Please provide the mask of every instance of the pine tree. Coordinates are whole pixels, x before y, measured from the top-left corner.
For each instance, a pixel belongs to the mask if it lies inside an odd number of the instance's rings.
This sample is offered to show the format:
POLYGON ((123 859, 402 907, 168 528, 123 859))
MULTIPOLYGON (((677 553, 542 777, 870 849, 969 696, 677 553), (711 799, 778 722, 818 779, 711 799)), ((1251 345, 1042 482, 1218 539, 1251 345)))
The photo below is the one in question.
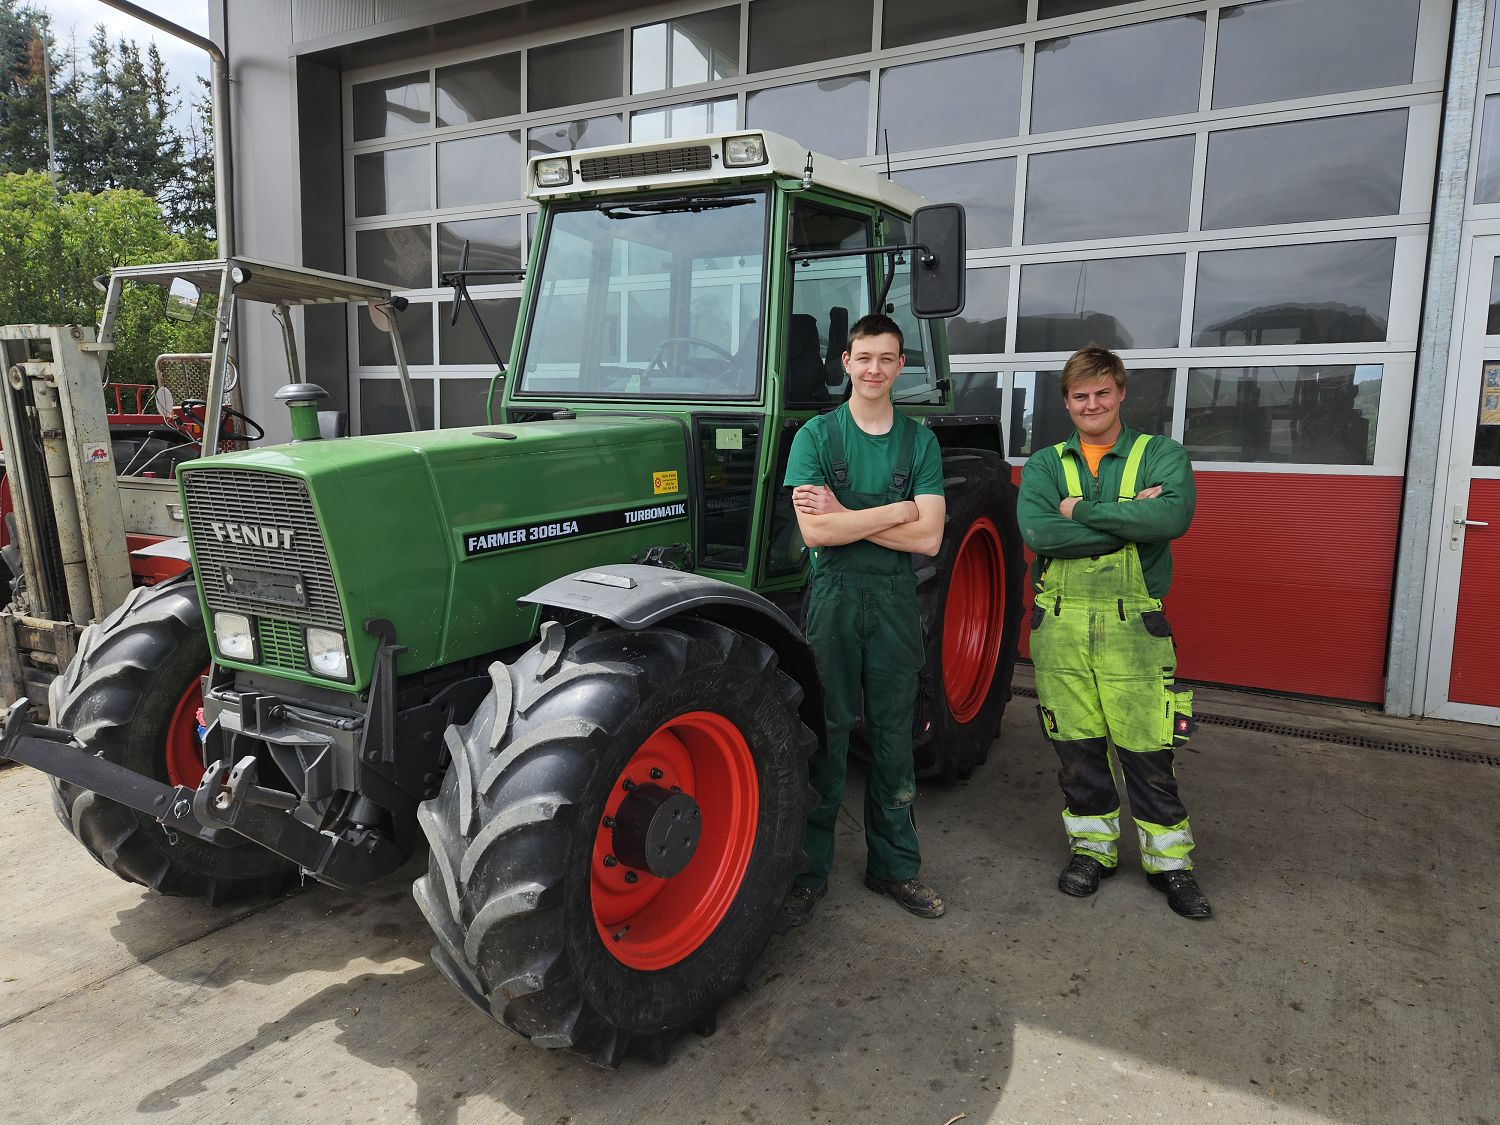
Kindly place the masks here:
POLYGON ((50 44, 50 16, 29 7, 17 7, 14 0, 0 0, 0 172, 11 171, 43 170, 47 169, 46 78, 49 68, 55 70, 58 59, 50 44))

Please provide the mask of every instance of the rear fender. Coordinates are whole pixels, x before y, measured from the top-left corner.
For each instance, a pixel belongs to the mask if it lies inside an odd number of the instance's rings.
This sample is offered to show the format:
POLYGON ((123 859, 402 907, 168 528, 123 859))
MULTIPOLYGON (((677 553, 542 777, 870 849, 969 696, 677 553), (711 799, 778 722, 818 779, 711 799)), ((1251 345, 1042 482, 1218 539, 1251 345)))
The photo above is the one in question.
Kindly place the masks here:
POLYGON ((778 608, 763 596, 719 580, 687 572, 635 564, 616 564, 579 571, 554 580, 518 599, 520 603, 567 611, 605 620, 622 629, 642 630, 674 616, 689 615, 709 619, 756 637, 775 651, 780 668, 798 682, 804 692, 799 717, 817 735, 820 747, 826 746, 824 700, 811 649, 800 629, 778 608))

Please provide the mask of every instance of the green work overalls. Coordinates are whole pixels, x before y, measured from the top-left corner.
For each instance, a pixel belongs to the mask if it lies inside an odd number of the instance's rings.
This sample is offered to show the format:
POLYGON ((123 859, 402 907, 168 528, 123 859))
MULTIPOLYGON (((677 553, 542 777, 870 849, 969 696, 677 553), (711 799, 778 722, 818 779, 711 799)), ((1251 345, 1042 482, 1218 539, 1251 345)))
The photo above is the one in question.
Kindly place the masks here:
MULTIPOLYGON (((868 874, 880 880, 904 881, 917 876, 921 862, 911 806, 915 796, 912 732, 918 676, 924 657, 911 555, 862 540, 844 546, 815 549, 806 632, 825 692, 827 746, 811 761, 810 778, 820 801, 809 818, 805 840, 810 866, 796 881, 801 886, 820 887, 826 884, 833 860, 835 827, 843 795, 850 735, 862 710, 871 758, 864 803, 868 874)), ((847 404, 825 418, 825 480, 846 509, 861 510, 909 499, 917 425, 898 411, 893 424, 901 429, 894 471, 885 493, 856 492, 850 486, 839 415, 848 411, 847 404)))
MULTIPOLYGON (((1175 648, 1161 602, 1147 592, 1136 546, 1130 542, 1111 554, 1075 559, 1050 559, 1036 584, 1030 643, 1043 728, 1060 756, 1060 781, 1067 803, 1062 816, 1072 851, 1112 868, 1117 864, 1120 803, 1111 769, 1109 749, 1112 743, 1124 776, 1139 837, 1142 865, 1149 873, 1190 869, 1193 840, 1187 814, 1179 798, 1172 747, 1185 741, 1191 730, 1191 693, 1175 685, 1175 648)), ((1132 502, 1148 435, 1139 435, 1128 453, 1117 502, 1132 502)), ((1078 458, 1062 445, 1057 446, 1070 496, 1083 497, 1078 458)))

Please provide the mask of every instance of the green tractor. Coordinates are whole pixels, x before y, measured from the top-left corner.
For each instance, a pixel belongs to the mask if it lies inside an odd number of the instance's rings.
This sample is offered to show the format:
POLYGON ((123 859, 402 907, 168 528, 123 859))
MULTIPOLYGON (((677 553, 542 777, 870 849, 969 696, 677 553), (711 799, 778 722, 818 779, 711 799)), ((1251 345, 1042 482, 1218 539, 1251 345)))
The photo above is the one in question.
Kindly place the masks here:
MULTIPOLYGON (((802 864, 809 758, 823 736, 823 694, 798 621, 810 565, 781 475, 798 426, 842 401, 848 325, 878 307, 904 325, 908 360, 894 397, 935 432, 943 449, 949 523, 940 555, 916 561, 927 651, 915 729, 919 774, 961 780, 984 760, 1008 698, 1017 642, 1023 560, 998 419, 954 413, 942 318, 963 307, 963 213, 771 134, 744 133, 586 151, 532 161, 528 177, 540 208, 511 360, 491 384, 487 426, 319 441, 316 386, 294 382, 279 393, 292 410, 292 443, 185 460, 177 467, 189 574, 135 592, 80 638, 75 659, 51 684, 47 726, 24 700, 10 709, 1 753, 51 773, 61 820, 106 868, 157 891, 220 902, 274 893, 301 874, 345 888, 388 876, 426 844, 431 858, 413 893, 435 933, 435 964, 472 1003, 539 1046, 565 1048, 606 1066, 632 1053, 659 1058, 684 1029, 708 1030, 719 1003, 744 980, 777 925, 781 900, 802 864)), ((457 310, 488 271, 462 268, 450 277, 457 310)), ((400 300, 371 309, 389 330, 400 300)), ((217 431, 218 387, 202 415, 217 431)))

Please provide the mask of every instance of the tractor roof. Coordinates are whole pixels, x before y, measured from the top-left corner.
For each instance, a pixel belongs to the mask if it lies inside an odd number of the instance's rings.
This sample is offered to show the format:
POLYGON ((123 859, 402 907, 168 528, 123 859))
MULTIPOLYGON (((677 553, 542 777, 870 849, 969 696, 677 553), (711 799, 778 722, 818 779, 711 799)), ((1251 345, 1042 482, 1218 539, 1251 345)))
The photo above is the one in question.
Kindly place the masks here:
POLYGON ((233 282, 235 297, 270 304, 300 305, 334 303, 389 302, 393 291, 390 286, 377 282, 243 256, 224 259, 118 267, 110 271, 113 277, 137 282, 169 286, 178 278, 197 286, 205 295, 216 296, 225 270, 239 268, 243 279, 233 282))
POLYGON ((812 165, 812 184, 876 201, 906 215, 929 202, 924 197, 867 168, 813 152, 792 139, 766 131, 742 130, 687 138, 675 138, 654 142, 613 145, 531 158, 528 168, 528 195, 535 199, 579 197, 610 193, 637 193, 646 188, 742 183, 751 178, 803 178, 809 159, 812 165), (763 139, 765 159, 753 164, 726 166, 726 141, 757 136, 763 139), (541 162, 568 159, 571 174, 569 182, 558 186, 539 186, 537 168, 541 162))

